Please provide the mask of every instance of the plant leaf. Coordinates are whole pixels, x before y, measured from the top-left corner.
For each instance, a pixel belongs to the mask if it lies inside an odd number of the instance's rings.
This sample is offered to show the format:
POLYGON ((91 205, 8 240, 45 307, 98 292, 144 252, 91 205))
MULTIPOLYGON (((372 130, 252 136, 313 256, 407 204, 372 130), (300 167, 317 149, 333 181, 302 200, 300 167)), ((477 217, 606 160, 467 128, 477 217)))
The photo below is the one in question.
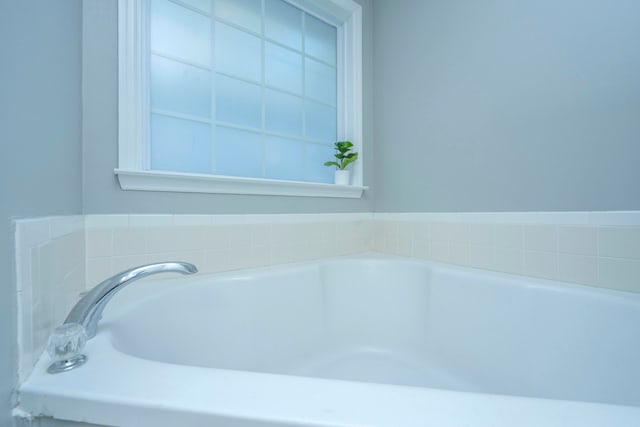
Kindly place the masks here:
POLYGON ((353 159, 345 159, 343 162, 342 170, 343 169, 347 167, 347 166, 355 161, 355 159, 351 158, 353 159))

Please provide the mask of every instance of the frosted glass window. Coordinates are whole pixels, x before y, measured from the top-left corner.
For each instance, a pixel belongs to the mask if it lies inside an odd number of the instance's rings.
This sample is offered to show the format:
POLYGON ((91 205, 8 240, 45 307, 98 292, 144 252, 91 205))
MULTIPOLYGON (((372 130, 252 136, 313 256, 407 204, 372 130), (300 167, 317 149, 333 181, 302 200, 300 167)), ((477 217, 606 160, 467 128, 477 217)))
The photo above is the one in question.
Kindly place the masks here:
POLYGON ((266 130, 270 132, 277 133, 300 136, 302 135, 303 121, 303 104, 301 98, 276 91, 271 90, 267 90, 265 94, 265 112, 266 130))
POLYGON ((336 80, 336 69, 309 58, 305 58, 305 92, 308 97, 336 106, 337 89, 336 80))
POLYGON ((211 46, 210 18, 194 11, 167 0, 153 0, 151 4, 151 27, 150 42, 152 51, 175 57, 190 62, 203 65, 209 65, 211 46))
POLYGON ((265 43, 265 84, 273 86, 296 93, 302 93, 302 56, 292 51, 278 46, 271 43, 265 43))
MULTIPOLYGON (((200 10, 208 14, 212 13, 211 12, 211 0, 181 0, 181 2, 200 10)), ((216 0, 219 1, 221 0, 216 0)))
POLYGON ((216 101, 216 120, 241 126, 261 129, 262 124, 262 91, 261 86, 221 75, 216 75, 216 89, 215 93, 216 101))
POLYGON ((259 38, 229 26, 221 23, 217 23, 215 32, 216 40, 216 67, 217 71, 252 80, 259 82, 261 79, 261 60, 262 54, 261 41, 259 38))
POLYGON ((216 16, 222 19, 236 24, 257 33, 262 33, 262 11, 261 0, 216 0, 215 10, 216 16))
POLYGON ((305 53, 330 64, 335 66, 336 62, 336 53, 337 29, 331 25, 309 15, 305 15, 305 53))
POLYGON ((332 183, 334 179, 334 172, 335 168, 323 166, 325 161, 334 160, 334 151, 333 146, 318 144, 307 144, 305 155, 305 175, 304 179, 307 181, 332 183))
POLYGON ((154 55, 152 55, 150 64, 151 84, 151 106, 153 110, 162 110, 177 113, 191 115, 210 120, 211 114, 211 83, 210 72, 196 67, 154 55))
POLYGON ((317 141, 332 142, 336 141, 337 117, 337 112, 336 108, 309 101, 305 103, 305 138, 317 141))
POLYGON ((211 173, 211 158, 212 150, 210 125, 208 124, 155 114, 151 114, 151 169, 182 172, 211 173))
POLYGON ((248 132, 219 126, 216 130, 216 139, 217 143, 216 158, 216 173, 222 175, 253 177, 262 177, 262 136, 258 133, 248 132))
POLYGON ((265 5, 266 14, 265 19, 265 33, 266 37, 297 50, 302 50, 302 11, 282 0, 266 0, 265 5))
POLYGON ((277 179, 333 182, 333 170, 322 165, 333 157, 333 144, 338 138, 337 80, 337 28, 282 0, 149 0, 151 5, 149 62, 150 116, 149 162, 151 169, 277 179))
POLYGON ((298 141, 274 137, 265 137, 266 147, 265 152, 266 174, 267 178, 291 180, 303 180, 303 163, 304 145, 298 141))

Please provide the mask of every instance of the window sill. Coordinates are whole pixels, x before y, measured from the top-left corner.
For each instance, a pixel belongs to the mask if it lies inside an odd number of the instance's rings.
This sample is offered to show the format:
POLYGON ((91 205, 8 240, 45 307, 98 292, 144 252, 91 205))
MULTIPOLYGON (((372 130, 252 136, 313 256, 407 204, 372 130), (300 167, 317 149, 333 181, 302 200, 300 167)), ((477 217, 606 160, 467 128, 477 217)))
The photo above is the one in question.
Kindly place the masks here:
POLYGON ((349 185, 350 186, 319 183, 223 176, 172 172, 158 171, 141 171, 114 169, 123 190, 158 191, 228 194, 293 196, 310 197, 359 198, 368 187, 349 185))

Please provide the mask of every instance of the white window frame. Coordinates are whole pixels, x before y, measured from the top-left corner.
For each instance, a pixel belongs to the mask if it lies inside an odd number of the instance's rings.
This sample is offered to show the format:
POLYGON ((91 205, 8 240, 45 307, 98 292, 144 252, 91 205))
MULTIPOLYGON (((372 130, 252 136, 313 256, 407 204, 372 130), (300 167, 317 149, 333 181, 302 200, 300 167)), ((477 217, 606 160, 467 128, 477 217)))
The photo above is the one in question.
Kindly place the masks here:
POLYGON ((119 164, 114 171, 123 190, 163 191, 211 193, 360 198, 365 188, 363 182, 362 103, 362 7, 351 0, 284 0, 295 6, 337 27, 338 53, 338 140, 351 140, 354 144, 354 149, 359 152, 359 160, 352 164, 352 184, 348 186, 320 183, 188 173, 148 170, 146 163, 146 139, 149 134, 149 67, 147 62, 149 45, 148 36, 148 20, 149 0, 119 0, 118 6, 119 92, 119 164))

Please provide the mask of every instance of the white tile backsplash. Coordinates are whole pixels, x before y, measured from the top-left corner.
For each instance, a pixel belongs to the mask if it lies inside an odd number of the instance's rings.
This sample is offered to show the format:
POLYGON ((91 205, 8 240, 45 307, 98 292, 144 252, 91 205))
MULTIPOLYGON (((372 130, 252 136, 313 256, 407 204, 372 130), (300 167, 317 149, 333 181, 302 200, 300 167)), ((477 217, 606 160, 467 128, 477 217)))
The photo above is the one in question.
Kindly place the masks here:
POLYGON ((16 292, 18 311, 18 346, 20 353, 18 375, 20 380, 25 379, 39 355, 45 347, 47 337, 53 328, 62 322, 80 294, 85 289, 86 277, 86 254, 84 218, 77 216, 49 217, 16 221, 16 267, 17 275, 16 292))
POLYGON ((640 212, 549 212, 537 213, 387 214, 374 214, 374 250, 403 255, 406 251, 394 251, 392 246, 381 244, 394 237, 388 235, 388 230, 393 230, 393 223, 402 224, 413 221, 414 230, 427 230, 421 238, 415 231, 413 246, 414 257, 458 264, 502 272, 513 273, 640 293, 640 212), (468 243, 465 243, 465 225, 468 232, 468 243))

